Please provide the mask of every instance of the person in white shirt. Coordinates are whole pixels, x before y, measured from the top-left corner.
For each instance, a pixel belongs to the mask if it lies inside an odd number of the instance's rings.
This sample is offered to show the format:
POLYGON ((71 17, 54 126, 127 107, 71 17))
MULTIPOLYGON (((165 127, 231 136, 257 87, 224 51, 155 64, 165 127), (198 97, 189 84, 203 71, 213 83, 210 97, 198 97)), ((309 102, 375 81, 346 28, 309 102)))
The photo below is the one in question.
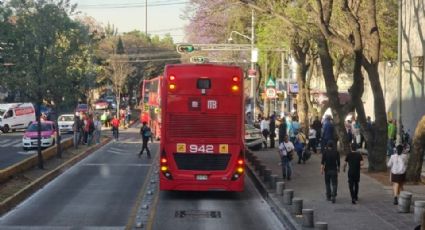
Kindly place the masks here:
POLYGON ((270 124, 269 119, 268 117, 264 118, 263 118, 260 123, 260 128, 263 135, 265 139, 264 145, 266 149, 267 147, 267 138, 269 135, 270 134, 269 129, 270 124))
POLYGON ((279 152, 281 159, 282 171, 283 179, 291 180, 292 169, 291 162, 293 155, 294 147, 293 143, 289 141, 288 135, 286 135, 283 142, 279 144, 279 152))
POLYGON ((316 149, 317 143, 316 144, 317 138, 317 132, 314 128, 314 125, 312 124, 309 129, 308 136, 309 139, 307 149, 309 150, 313 149, 313 152, 316 153, 317 153, 317 147, 316 149))
POLYGON ((403 186, 405 181, 407 165, 407 155, 403 150, 403 146, 401 145, 396 146, 397 154, 392 154, 387 164, 387 166, 391 168, 391 182, 393 182, 394 204, 395 205, 399 204, 398 203, 398 197, 400 193, 400 191, 403 191, 403 186))

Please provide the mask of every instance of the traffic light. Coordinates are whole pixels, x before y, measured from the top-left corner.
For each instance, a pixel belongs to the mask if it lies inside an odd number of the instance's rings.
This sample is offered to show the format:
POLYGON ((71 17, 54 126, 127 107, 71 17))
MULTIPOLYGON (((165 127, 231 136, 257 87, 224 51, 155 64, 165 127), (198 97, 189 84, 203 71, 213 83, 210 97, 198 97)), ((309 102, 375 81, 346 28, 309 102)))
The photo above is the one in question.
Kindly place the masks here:
POLYGON ((207 58, 200 56, 193 56, 195 57, 191 57, 190 60, 191 63, 205 63, 207 60, 207 58))
POLYGON ((177 52, 182 53, 189 53, 194 51, 195 49, 195 47, 193 45, 189 44, 178 44, 177 47, 177 52))

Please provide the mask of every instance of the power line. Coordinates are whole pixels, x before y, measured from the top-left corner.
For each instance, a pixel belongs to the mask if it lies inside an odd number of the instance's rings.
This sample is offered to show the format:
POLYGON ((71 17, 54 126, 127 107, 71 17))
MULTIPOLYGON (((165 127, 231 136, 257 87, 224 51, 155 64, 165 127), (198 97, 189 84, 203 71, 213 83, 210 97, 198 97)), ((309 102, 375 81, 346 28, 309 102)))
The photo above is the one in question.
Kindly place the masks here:
MULTIPOLYGON (((127 4, 105 4, 99 5, 101 4, 83 5, 78 5, 78 8, 81 9, 109 9, 128 8, 141 8, 147 6, 143 3, 129 3, 127 4)), ((163 2, 152 3, 147 5, 148 7, 165 6, 179 5, 188 3, 190 2, 186 1, 182 2, 183 1, 180 1, 176 2, 167 2, 161 3, 163 2)))

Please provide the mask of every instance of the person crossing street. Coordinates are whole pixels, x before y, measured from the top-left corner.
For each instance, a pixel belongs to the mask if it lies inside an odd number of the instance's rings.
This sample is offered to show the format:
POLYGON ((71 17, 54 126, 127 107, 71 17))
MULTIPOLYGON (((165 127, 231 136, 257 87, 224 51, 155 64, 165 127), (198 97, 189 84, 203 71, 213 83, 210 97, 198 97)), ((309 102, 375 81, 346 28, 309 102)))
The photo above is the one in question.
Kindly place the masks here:
POLYGON ((140 157, 142 156, 145 149, 146 149, 148 158, 151 158, 150 149, 149 151, 148 142, 150 138, 153 143, 153 139, 150 127, 147 126, 147 122, 145 121, 141 124, 143 124, 140 130, 140 133, 142 137, 142 148, 138 156, 140 157))

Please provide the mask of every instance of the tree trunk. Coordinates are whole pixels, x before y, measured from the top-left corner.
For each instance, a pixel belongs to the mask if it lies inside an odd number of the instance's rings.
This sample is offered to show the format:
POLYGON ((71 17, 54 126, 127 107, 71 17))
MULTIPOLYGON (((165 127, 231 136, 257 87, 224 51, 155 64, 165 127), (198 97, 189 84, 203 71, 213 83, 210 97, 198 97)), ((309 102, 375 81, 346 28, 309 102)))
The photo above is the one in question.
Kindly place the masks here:
POLYGON ((346 154, 350 151, 349 147, 347 134, 345 129, 344 120, 345 116, 341 105, 339 101, 338 87, 334 76, 333 69, 333 61, 330 54, 329 47, 325 38, 323 34, 319 34, 317 40, 319 57, 321 62, 322 70, 325 82, 326 89, 327 95, 329 102, 329 106, 331 107, 333 115, 333 119, 336 133, 338 134, 339 140, 341 143, 342 153, 346 154))
POLYGON ((386 159, 387 137, 387 118, 386 113, 385 102, 381 85, 379 79, 378 67, 378 63, 371 64, 363 62, 368 75, 372 90, 374 99, 375 124, 373 128, 374 135, 374 142, 369 141, 367 142, 371 144, 368 148, 369 171, 386 171, 386 159))
POLYGON ((413 147, 412 147, 409 159, 408 164, 406 175, 408 181, 419 182, 421 181, 421 177, 422 167, 425 149, 425 116, 423 116, 421 120, 418 123, 415 132, 412 143, 413 147))
POLYGON ((298 63, 297 71, 296 74, 299 91, 297 97, 297 107, 298 119, 300 123, 303 133, 308 133, 309 120, 308 117, 308 106, 307 102, 308 98, 306 97, 308 89, 307 89, 305 84, 306 82, 306 75, 308 68, 308 66, 303 63, 298 63))

